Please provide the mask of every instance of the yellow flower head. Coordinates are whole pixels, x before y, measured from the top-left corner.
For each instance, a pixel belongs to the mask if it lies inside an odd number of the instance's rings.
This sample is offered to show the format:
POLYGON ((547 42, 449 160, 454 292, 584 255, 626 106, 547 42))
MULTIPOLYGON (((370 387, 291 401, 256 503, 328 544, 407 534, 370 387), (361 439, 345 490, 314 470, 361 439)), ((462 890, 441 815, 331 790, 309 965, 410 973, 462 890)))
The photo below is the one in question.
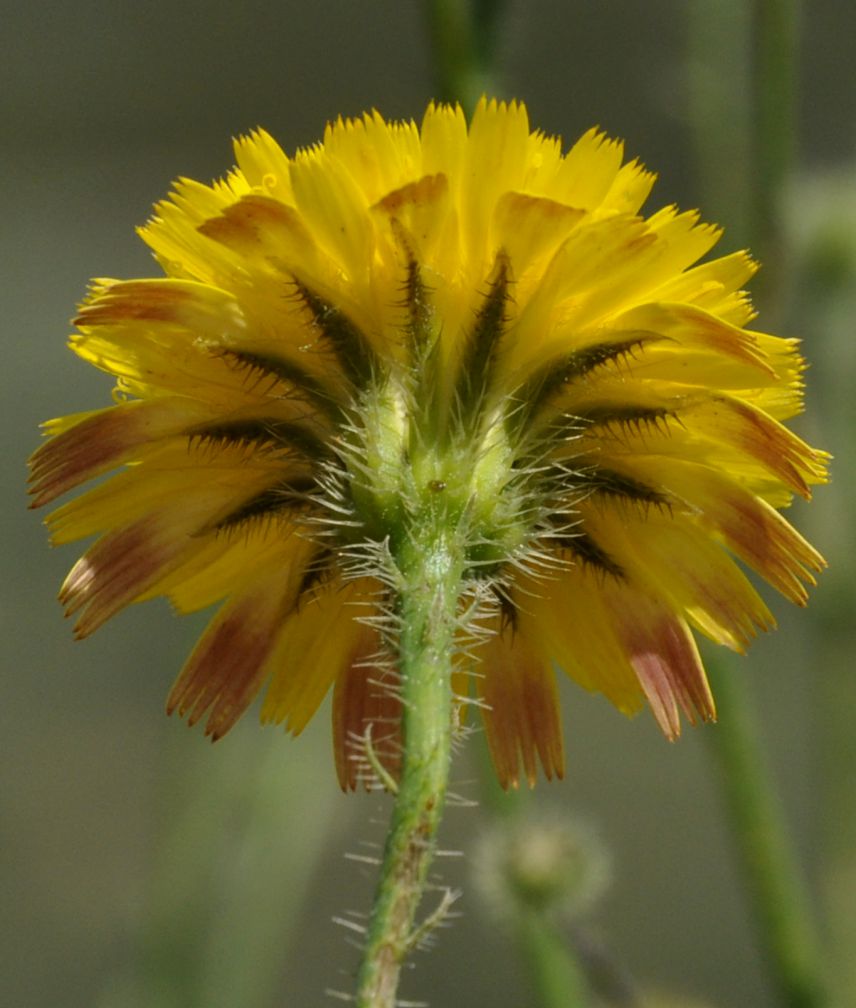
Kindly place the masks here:
POLYGON ((421 125, 385 122, 377 113, 327 126, 323 142, 290 158, 261 130, 235 142, 237 169, 210 187, 183 178, 142 231, 167 278, 95 282, 80 311, 70 345, 79 356, 117 378, 116 406, 48 422, 49 439, 32 457, 32 489, 38 506, 98 475, 115 474, 49 516, 55 543, 100 536, 69 572, 60 597, 83 637, 131 602, 166 594, 180 613, 222 603, 172 689, 167 706, 220 738, 264 688, 261 716, 299 734, 332 686, 335 759, 341 785, 354 788, 359 775, 353 745, 371 729, 378 757, 395 773, 400 712, 395 685, 396 571, 388 561, 417 506, 435 500, 468 543, 455 689, 479 701, 500 782, 562 773, 562 748, 553 663, 630 714, 647 702, 668 738, 678 736, 681 717, 711 719, 715 710, 690 628, 739 652, 774 619, 735 561, 742 562, 799 605, 823 560, 777 511, 824 478, 824 458, 781 424, 801 407, 801 361, 795 342, 746 328, 754 315, 742 287, 756 267, 744 252, 696 264, 718 240, 719 230, 671 207, 641 216, 654 177, 635 162, 623 163, 623 146, 592 129, 564 155, 559 140, 530 131, 524 105, 481 101, 469 125, 458 107, 430 104, 421 125))

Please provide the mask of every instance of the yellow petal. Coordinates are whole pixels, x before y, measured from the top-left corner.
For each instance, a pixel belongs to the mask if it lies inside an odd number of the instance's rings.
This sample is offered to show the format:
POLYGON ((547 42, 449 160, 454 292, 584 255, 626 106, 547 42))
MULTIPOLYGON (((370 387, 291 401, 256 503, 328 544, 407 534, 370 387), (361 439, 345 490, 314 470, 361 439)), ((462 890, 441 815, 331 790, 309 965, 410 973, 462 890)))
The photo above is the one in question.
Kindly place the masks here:
POLYGON ((413 123, 387 123, 377 111, 363 115, 360 119, 338 120, 326 128, 323 143, 325 153, 347 168, 352 180, 364 194, 368 204, 376 202, 385 193, 409 182, 421 172, 421 151, 418 131, 413 123))
POLYGON ((587 690, 601 693, 622 712, 631 715, 642 707, 642 695, 638 681, 619 641, 603 596, 604 576, 579 564, 557 576, 549 585, 549 591, 542 587, 538 604, 529 606, 536 626, 537 639, 542 640, 558 664, 566 673, 587 690))
POLYGON ((261 717, 263 722, 284 723, 287 730, 294 735, 300 734, 338 675, 345 673, 364 630, 355 617, 372 614, 367 604, 377 589, 371 584, 352 582, 343 585, 337 578, 308 596, 286 622, 271 661, 272 679, 263 704, 261 717))
POLYGON ((610 192, 618 174, 623 156, 623 143, 609 138, 597 128, 591 128, 570 149, 559 167, 550 189, 550 195, 557 200, 585 210, 593 210, 601 204, 610 192))
POLYGON ((319 148, 298 153, 292 165, 291 176, 296 206, 305 224, 311 231, 320 247, 338 264, 346 280, 359 290, 367 284, 369 268, 373 262, 374 236, 371 218, 367 211, 370 204, 365 194, 340 162, 328 156, 319 148))
POLYGON ((235 140, 234 147, 237 163, 249 186, 285 203, 291 202, 293 198, 290 180, 290 160, 275 140, 264 129, 258 129, 235 140))

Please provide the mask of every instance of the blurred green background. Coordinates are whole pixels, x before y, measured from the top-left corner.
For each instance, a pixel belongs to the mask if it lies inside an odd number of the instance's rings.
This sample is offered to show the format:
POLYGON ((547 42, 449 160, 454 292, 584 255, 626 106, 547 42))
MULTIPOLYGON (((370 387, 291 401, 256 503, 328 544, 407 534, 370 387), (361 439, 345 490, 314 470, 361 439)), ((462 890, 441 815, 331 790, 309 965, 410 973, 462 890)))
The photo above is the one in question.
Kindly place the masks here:
MULTIPOLYGON (((133 231, 177 174, 211 180, 232 166, 229 137, 261 123, 289 150, 319 138, 325 119, 377 106, 387 117, 419 117, 435 90, 422 6, 414 2, 128 2, 22 5, 3 0, 0 93, 3 174, 2 273, 3 601, 2 799, 0 1001, 11 1006, 227 1008, 325 1005, 324 988, 349 989, 358 956, 332 918, 367 909, 374 872, 345 854, 371 855, 389 808, 383 797, 337 793, 325 710, 297 743, 247 718, 217 747, 162 714, 165 693, 202 625, 155 603, 126 612, 85 643, 75 645, 55 601, 57 586, 77 554, 73 548, 50 552, 39 516, 25 511, 24 466, 42 419, 109 403, 110 382, 63 349, 69 320, 90 276, 149 276, 155 265, 133 231)), ((798 164, 781 208, 784 285, 769 312, 784 335, 802 335, 810 359, 808 413, 799 430, 836 454, 835 482, 795 519, 832 562, 806 613, 771 600, 782 626, 741 661, 763 724, 763 738, 832 959, 844 990, 856 990, 856 813, 854 802, 856 680, 850 668, 854 639, 854 480, 851 463, 856 369, 856 77, 851 70, 856 7, 841 0, 817 0, 802 11, 799 51, 798 164)), ((705 736, 716 728, 691 731, 674 747, 664 742, 647 714, 629 723, 600 700, 563 683, 568 775, 563 783, 538 786, 534 803, 576 811, 595 822, 612 855, 614 882, 590 918, 596 935, 643 989, 711 1005, 772 1008, 753 926, 742 894, 705 736)), ((747 4, 675 0, 509 3, 500 38, 501 95, 525 98, 533 125, 569 140, 598 123, 660 174, 650 207, 678 201, 727 226, 722 252, 748 239, 751 196, 747 4)), ((461 917, 405 980, 402 995, 443 1007, 483 1003, 499 1008, 528 1008, 532 1003, 514 947, 477 898, 466 859, 449 857, 436 865, 446 883, 465 886, 461 917)), ((487 814, 479 809, 449 808, 441 846, 469 852, 487 814)), ((453 767, 453 789, 471 799, 479 794, 477 738, 453 767)))

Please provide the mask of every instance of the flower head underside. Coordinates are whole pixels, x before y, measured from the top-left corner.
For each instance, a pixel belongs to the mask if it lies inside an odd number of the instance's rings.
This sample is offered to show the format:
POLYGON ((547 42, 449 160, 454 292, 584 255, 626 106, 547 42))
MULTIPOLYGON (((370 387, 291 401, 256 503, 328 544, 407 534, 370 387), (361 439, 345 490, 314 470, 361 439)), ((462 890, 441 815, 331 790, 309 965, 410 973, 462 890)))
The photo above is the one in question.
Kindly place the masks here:
POLYGON ((465 552, 454 685, 461 703, 478 702, 501 783, 563 773, 554 664, 628 714, 647 703, 667 737, 678 736, 682 714, 691 722, 713 718, 714 706, 691 631, 741 652, 774 618, 740 568, 750 568, 799 605, 823 560, 779 512, 824 479, 825 458, 782 424, 801 409, 801 360, 795 342, 748 328, 754 313, 742 287, 756 268, 745 252, 701 262, 721 232, 672 207, 641 216, 654 177, 635 162, 623 163, 623 145, 592 129, 563 155, 559 140, 531 132, 523 105, 481 101, 469 125, 458 107, 430 105, 421 124, 386 122, 376 113, 328 126, 322 142, 290 158, 261 130, 235 142, 238 168, 212 187, 182 179, 141 232, 167 276, 133 281, 97 280, 80 310, 70 345, 79 356, 117 378, 115 406, 48 422, 49 439, 32 458, 34 505, 42 505, 98 475, 113 474, 49 516, 54 542, 99 536, 68 574, 60 597, 83 637, 130 603, 165 594, 180 613, 221 605, 172 689, 167 706, 219 738, 263 690, 262 717, 299 734, 332 687, 335 761, 344 788, 358 784, 366 738, 387 770, 396 773, 400 713, 396 687, 398 556, 420 514, 438 513, 465 552))

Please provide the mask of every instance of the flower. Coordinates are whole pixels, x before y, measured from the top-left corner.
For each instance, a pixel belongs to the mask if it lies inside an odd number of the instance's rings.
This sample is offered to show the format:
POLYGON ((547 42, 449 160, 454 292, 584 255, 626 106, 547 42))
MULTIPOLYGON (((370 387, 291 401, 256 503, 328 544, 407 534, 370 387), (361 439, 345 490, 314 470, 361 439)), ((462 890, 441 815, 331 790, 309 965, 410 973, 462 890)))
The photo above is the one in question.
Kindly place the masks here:
POLYGON ((406 535, 414 498, 433 494, 468 542, 454 683, 461 704, 474 692, 502 785, 563 772, 554 664, 629 715, 647 703, 667 737, 678 736, 682 720, 712 720, 715 708, 690 628, 739 652, 774 620, 737 560, 799 605, 824 561, 778 511, 824 478, 825 458, 780 423, 801 410, 801 361, 795 341, 751 330, 752 306, 741 288, 757 267, 742 251, 699 264, 721 231, 671 207, 640 216, 654 177, 635 161, 623 164, 623 145, 591 129, 563 156, 559 140, 530 130, 524 105, 481 100, 468 127, 460 108, 431 104, 421 124, 387 122, 377 113, 328 125, 322 142, 289 158, 263 130, 236 141, 237 169, 210 187, 183 178, 141 231, 167 277, 95 281, 77 316, 71 349, 117 379, 114 406, 47 422, 48 441, 31 458, 34 507, 102 474, 113 474, 47 519, 57 544, 99 534, 66 578, 60 597, 82 638, 130 603, 165 594, 181 614, 222 603, 171 690, 167 706, 219 739, 266 686, 260 717, 298 735, 331 688, 335 755, 341 786, 355 787, 365 752, 395 772, 400 714, 395 688, 396 575, 390 547, 406 535))
POLYGON ((513 820, 496 823, 482 835, 472 862, 476 881, 488 908, 498 920, 516 924, 522 913, 533 912, 547 919, 557 916, 571 920, 586 916, 609 888, 612 874, 610 854, 593 826, 580 816, 536 808, 513 820))

